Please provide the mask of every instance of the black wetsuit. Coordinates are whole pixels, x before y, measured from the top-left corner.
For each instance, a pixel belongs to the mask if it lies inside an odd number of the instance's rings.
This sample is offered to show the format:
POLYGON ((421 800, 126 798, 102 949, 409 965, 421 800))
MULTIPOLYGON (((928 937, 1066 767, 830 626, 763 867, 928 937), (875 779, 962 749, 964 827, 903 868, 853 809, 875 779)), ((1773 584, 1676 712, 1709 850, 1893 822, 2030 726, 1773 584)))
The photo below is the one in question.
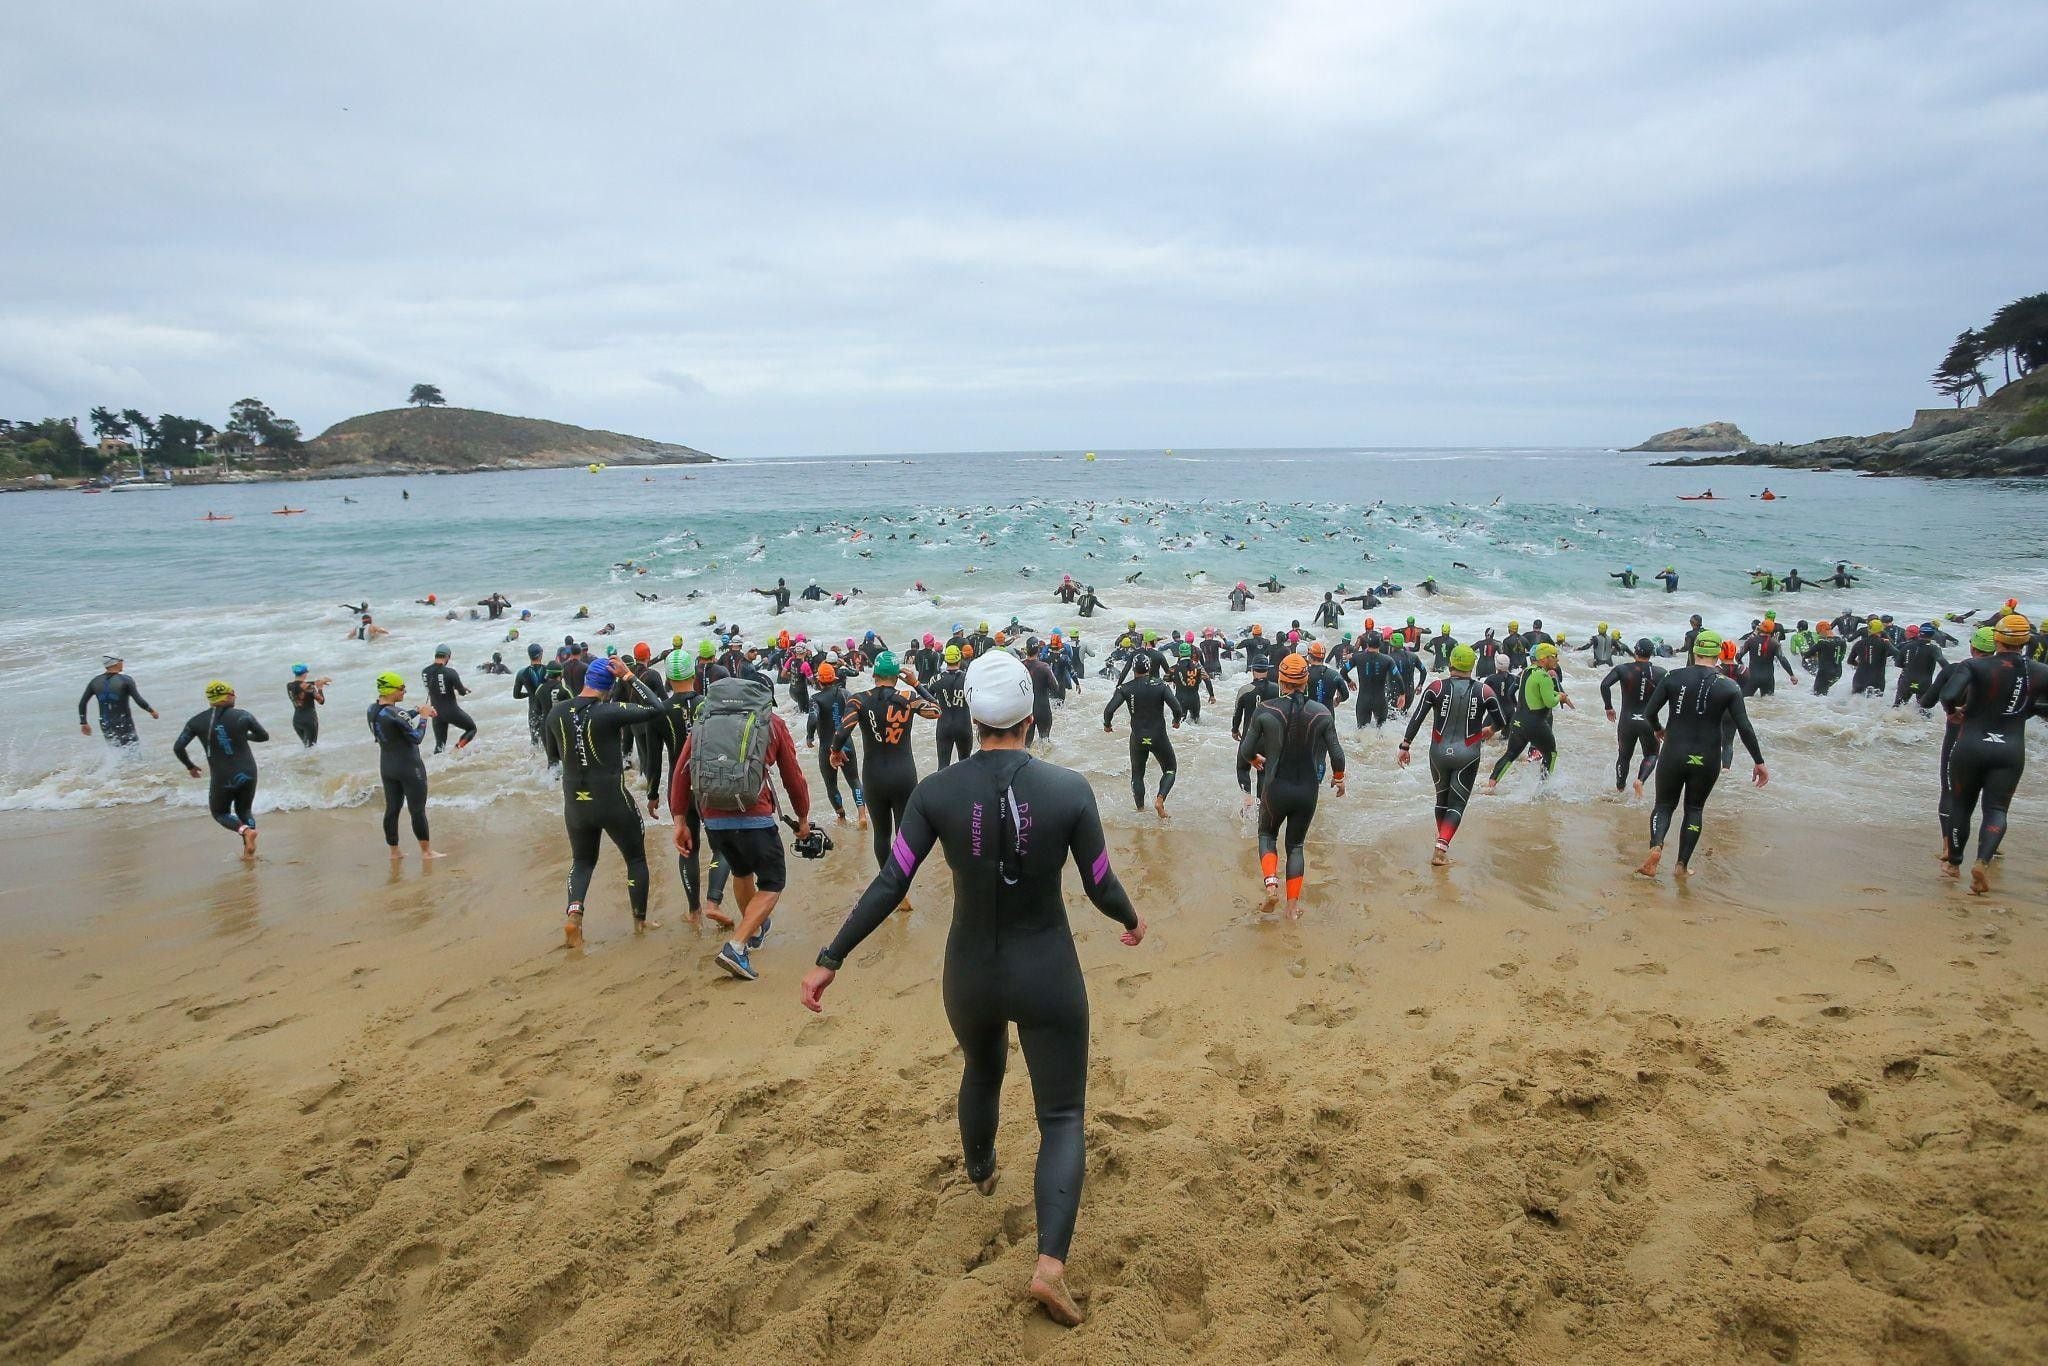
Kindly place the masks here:
POLYGON ((1350 698, 1351 693, 1338 672, 1326 663, 1318 661, 1310 663, 1305 690, 1310 699, 1330 709, 1334 717, 1336 707, 1350 698))
POLYGON ((1722 719, 1728 715, 1754 763, 1763 763, 1760 747, 1748 717, 1740 686, 1713 667, 1695 664, 1670 671, 1656 684, 1643 710, 1652 727, 1658 726, 1659 711, 1670 708, 1656 770, 1655 804, 1651 820, 1651 848, 1662 849, 1672 816, 1683 800, 1684 818, 1678 856, 1678 864, 1688 867, 1702 830, 1704 807, 1721 771, 1722 719))
POLYGON ((1199 659, 1191 656, 1175 660, 1170 669, 1170 675, 1176 698, 1188 720, 1199 721, 1203 693, 1206 689, 1210 702, 1216 701, 1212 678, 1199 659))
POLYGON ((1850 647, 1846 661, 1854 668, 1851 685, 1852 692, 1857 695, 1882 694, 1886 683, 1886 667, 1894 656, 1893 646, 1881 635, 1865 633, 1850 647))
POLYGON ((1033 686, 1033 706, 1034 738, 1041 740, 1049 738, 1052 732, 1054 699, 1064 699, 1065 692, 1050 664, 1037 656, 1022 661, 1033 686))
POLYGON ((528 701, 528 723, 531 742, 537 746, 542 745, 542 729, 551 704, 544 704, 543 693, 547 678, 545 664, 533 663, 521 668, 515 676, 513 695, 516 700, 522 698, 528 701))
POLYGON ((950 666, 932 682, 930 690, 939 707, 939 716, 935 724, 938 769, 942 770, 958 759, 965 759, 973 752, 974 733, 965 690, 966 673, 964 667, 950 666))
POLYGON ((1939 643, 1923 635, 1906 643, 1898 652, 1900 671, 1893 699, 1895 707, 1918 696, 1932 685, 1936 672, 1947 664, 1939 643))
POLYGON ((1641 747, 1642 757, 1636 773, 1636 781, 1646 781, 1656 763, 1660 745, 1646 711, 1647 703, 1667 671, 1646 660, 1631 659, 1614 667, 1602 680, 1600 687, 1603 709, 1617 711, 1617 751, 1615 791, 1623 791, 1636 748, 1641 747), (1618 705, 1614 696, 1617 686, 1621 694, 1618 705))
POLYGON ((287 683, 287 696, 292 708, 292 724, 295 734, 301 739, 303 746, 309 748, 317 744, 320 725, 318 708, 322 700, 321 689, 309 679, 294 679, 287 683))
POLYGON ((1240 691, 1234 704, 1231 728, 1233 739, 1241 738, 1247 728, 1258 705, 1263 701, 1278 696, 1278 684, 1269 677, 1265 679, 1252 678, 1240 691))
POLYGON ((656 712, 652 718, 635 729, 636 762, 647 783, 646 794, 649 805, 658 805, 670 776, 670 771, 688 733, 690 712, 682 706, 684 695, 671 692, 667 681, 658 670, 651 666, 640 671, 641 700, 656 712))
POLYGON ((861 793, 870 818, 872 840, 878 866, 886 861, 893 833, 898 828, 918 779, 911 739, 911 722, 921 711, 930 712, 934 706, 923 694, 903 691, 892 684, 873 687, 849 698, 833 743, 844 753, 850 754, 856 727, 862 735, 861 793))
POLYGON ((1175 727, 1182 722, 1185 712, 1170 686, 1146 673, 1117 687, 1106 705, 1103 716, 1104 729, 1111 728, 1116 712, 1128 704, 1131 711, 1131 728, 1128 745, 1134 808, 1142 811, 1144 804, 1147 755, 1158 761, 1161 772, 1157 794, 1162 800, 1170 793, 1177 777, 1177 760, 1165 720, 1165 711, 1171 710, 1175 727))
POLYGON ((79 700, 78 709, 80 723, 85 725, 88 703, 97 699, 100 730, 107 743, 118 747, 135 743, 138 739, 130 704, 146 711, 152 710, 129 675, 103 672, 89 681, 79 700))
POLYGON ((1841 676, 1846 647, 1841 639, 1835 636, 1822 636, 1815 639, 1810 651, 1810 660, 1814 675, 1814 694, 1825 696, 1841 676))
POLYGON ((1519 699, 1509 730, 1509 744, 1491 771, 1490 780, 1497 783, 1527 749, 1541 756, 1544 779, 1548 778, 1555 770, 1558 754, 1553 722, 1554 714, 1564 695, 1562 689, 1542 666, 1532 664, 1525 673, 1517 676, 1514 695, 1519 699), (1539 706, 1532 695, 1545 680, 1551 684, 1559 701, 1548 706, 1539 706))
POLYGON ((237 707, 209 707, 187 721, 174 746, 174 757, 189 768, 188 746, 196 740, 205 752, 209 774, 209 810, 213 820, 234 834, 254 826, 252 808, 257 786, 257 765, 250 742, 267 742, 269 734, 250 713, 237 707))
POLYGON ((427 720, 413 710, 374 701, 367 710, 368 723, 380 751, 380 774, 385 795, 384 830, 387 846, 398 847, 398 820, 401 807, 409 811, 413 836, 423 843, 429 839, 426 803, 428 790, 426 770, 419 748, 427 729, 427 720))
POLYGON ((2048 665, 2026 661, 2018 652, 2004 652, 1962 660, 1950 671, 1938 699, 1959 722, 1947 766, 1952 806, 1947 860, 1956 867, 1962 863, 1972 819, 1981 798, 1983 809, 1977 851, 1978 863, 1989 863, 1996 855, 2007 825, 2009 807, 2025 765, 2025 724, 2048 692, 2048 665))
POLYGON ((1507 729, 1509 719, 1494 688, 1482 679, 1451 677, 1432 680, 1424 689, 1405 730, 1403 745, 1411 744, 1427 718, 1434 717, 1428 757, 1436 798, 1434 811, 1439 842, 1448 845, 1458 830, 1482 763, 1481 732, 1489 728, 1497 732, 1507 729))
POLYGON ((1250 793, 1253 755, 1264 755, 1258 814, 1259 848, 1266 876, 1275 876, 1267 857, 1277 854, 1283 829, 1289 900, 1297 899, 1304 865, 1303 845, 1317 806, 1325 762, 1338 778, 1345 772, 1345 758, 1330 711, 1299 692, 1267 699, 1258 705, 1238 747, 1237 774, 1241 789, 1250 793))
POLYGON ((1452 636, 1445 633, 1429 640, 1426 647, 1432 659, 1430 672, 1435 673, 1448 671, 1449 657, 1459 642, 1452 636))
POLYGON ((845 812, 839 784, 841 776, 845 778, 857 810, 864 808, 858 759, 851 747, 844 749, 842 766, 836 767, 831 763, 841 725, 847 713, 848 696, 844 685, 836 681, 818 689, 811 697, 805 741, 810 744, 822 735, 824 742, 819 751, 818 767, 826 793, 836 814, 843 817, 845 812))
POLYGON ((1093 792, 1084 777, 1015 750, 983 751, 928 778, 914 793, 889 856, 824 953, 842 962, 905 900, 918 868, 935 843, 943 845, 956 896, 943 976, 944 1007, 965 1059, 957 1110, 968 1179, 982 1181, 994 1170, 1001 1090, 1009 1048, 1009 1023, 1015 1022, 1032 1089, 1041 1141, 1034 1174, 1039 1254, 1067 1258, 1085 1176, 1084 1115, 1088 1056, 1088 1000, 1061 889, 1062 866, 1071 854, 1091 904, 1129 930, 1139 919, 1111 866, 1093 792))
POLYGON ((1356 676, 1355 726, 1362 729, 1370 719, 1376 728, 1383 727, 1389 715, 1390 687, 1394 682, 1395 662, 1381 650, 1368 648, 1355 652, 1347 662, 1347 668, 1356 676))
POLYGON ((609 702, 597 697, 578 697, 554 706, 543 725, 544 748, 550 764, 560 764, 565 822, 573 861, 566 888, 569 909, 582 908, 604 839, 608 836, 625 861, 633 918, 644 921, 647 913, 649 874, 640 806, 626 783, 624 772, 624 739, 627 731, 658 716, 653 707, 609 702))
POLYGON ((451 725, 462 731, 457 746, 463 746, 477 734, 477 725, 462 707, 458 699, 469 692, 454 667, 436 662, 427 667, 422 675, 429 701, 435 712, 432 722, 436 754, 444 750, 451 725))
POLYGON ((1742 684, 1746 696, 1775 696, 1776 669, 1782 668, 1791 681, 1797 682, 1797 674, 1788 658, 1781 639, 1774 632, 1764 631, 1753 636, 1744 644, 1739 656, 1745 671, 1742 684))

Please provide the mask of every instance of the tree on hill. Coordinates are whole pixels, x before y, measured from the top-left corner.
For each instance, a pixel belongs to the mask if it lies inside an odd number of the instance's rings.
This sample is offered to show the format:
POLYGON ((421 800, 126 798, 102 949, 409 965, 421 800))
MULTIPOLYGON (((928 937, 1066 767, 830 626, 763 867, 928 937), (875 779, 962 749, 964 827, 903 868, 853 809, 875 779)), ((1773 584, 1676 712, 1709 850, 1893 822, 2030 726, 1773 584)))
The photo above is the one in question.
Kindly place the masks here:
POLYGON ((204 421, 164 413, 157 420, 154 454, 165 464, 188 468, 200 464, 205 454, 204 443, 216 434, 216 429, 204 421))
POLYGON ((2048 360, 2048 292, 2021 298, 1999 308, 1981 333, 1986 354, 1997 352, 2005 355, 2007 383, 2011 381, 2015 366, 2022 377, 2048 360))
POLYGON ((1931 376, 1930 383, 1945 397, 1952 398, 1958 408, 1962 407, 1966 396, 1974 389, 1980 399, 1986 396, 1988 381, 1980 367, 1986 353, 1983 333, 1976 330, 1967 330, 1958 336, 1941 364, 1931 376))
POLYGON ((245 398, 232 405, 227 430, 242 434, 264 449, 288 453, 297 450, 303 442, 297 422, 277 417, 269 406, 254 398, 245 398))
POLYGON ((412 387, 407 401, 409 405, 417 407, 444 406, 446 401, 439 388, 433 384, 417 383, 412 387))
POLYGON ((158 436, 156 425, 145 415, 135 408, 122 409, 121 417, 124 422, 133 432, 138 449, 144 453, 154 453, 158 436))
POLYGON ((96 436, 101 439, 116 437, 125 439, 131 436, 132 430, 128 422, 103 405, 93 407, 89 414, 89 420, 96 436))

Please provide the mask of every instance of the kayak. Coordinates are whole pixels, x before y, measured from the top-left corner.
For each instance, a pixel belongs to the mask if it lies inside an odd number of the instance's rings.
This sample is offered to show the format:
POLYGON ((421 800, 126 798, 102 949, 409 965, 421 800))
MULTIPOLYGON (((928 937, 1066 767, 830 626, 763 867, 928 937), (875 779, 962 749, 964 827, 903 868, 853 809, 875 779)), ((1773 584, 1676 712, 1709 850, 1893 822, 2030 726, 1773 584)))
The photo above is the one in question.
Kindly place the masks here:
POLYGON ((1722 501, 1721 496, 1715 495, 1676 495, 1679 501, 1722 501))
POLYGON ((303 513, 307 510, 301 508, 291 508, 287 506, 273 511, 271 515, 291 515, 303 513))
POLYGON ((233 515, 216 515, 210 513, 198 520, 205 522, 221 522, 234 520, 233 515))

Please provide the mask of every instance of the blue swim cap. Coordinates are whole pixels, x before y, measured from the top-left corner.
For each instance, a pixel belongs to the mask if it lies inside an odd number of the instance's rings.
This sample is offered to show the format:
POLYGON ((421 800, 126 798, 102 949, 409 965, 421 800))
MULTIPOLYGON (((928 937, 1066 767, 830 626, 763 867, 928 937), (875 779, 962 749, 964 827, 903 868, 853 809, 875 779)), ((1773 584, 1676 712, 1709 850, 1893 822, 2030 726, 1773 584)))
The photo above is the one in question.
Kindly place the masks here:
POLYGON ((543 647, 538 643, 533 643, 528 646, 528 654, 530 658, 539 659, 543 654, 543 647))
POLYGON ((294 676, 302 676, 309 671, 308 666, 302 663, 292 665, 291 672, 294 676))
POLYGON ((583 679, 585 688, 601 691, 609 690, 614 680, 612 661, 606 657, 592 661, 583 679))

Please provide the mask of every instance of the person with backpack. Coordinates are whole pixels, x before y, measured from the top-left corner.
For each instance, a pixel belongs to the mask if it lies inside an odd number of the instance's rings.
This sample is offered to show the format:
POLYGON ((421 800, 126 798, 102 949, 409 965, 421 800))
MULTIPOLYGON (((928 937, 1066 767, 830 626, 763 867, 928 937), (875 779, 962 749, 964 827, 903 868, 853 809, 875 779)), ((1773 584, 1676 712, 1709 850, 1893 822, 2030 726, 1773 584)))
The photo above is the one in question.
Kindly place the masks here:
MULTIPOLYGON (((706 838, 737 891, 741 914, 732 936, 719 950, 714 961, 723 971, 743 981, 758 980, 748 953, 761 943, 787 878, 784 851, 776 820, 776 797, 769 780, 771 769, 779 774, 794 815, 796 837, 800 842, 810 834, 810 794, 792 734, 774 709, 770 688, 750 679, 726 678, 709 685, 673 769, 668 793, 672 814, 696 809, 706 838)), ((674 842, 678 854, 688 858, 695 845, 689 821, 676 818, 674 842)))

